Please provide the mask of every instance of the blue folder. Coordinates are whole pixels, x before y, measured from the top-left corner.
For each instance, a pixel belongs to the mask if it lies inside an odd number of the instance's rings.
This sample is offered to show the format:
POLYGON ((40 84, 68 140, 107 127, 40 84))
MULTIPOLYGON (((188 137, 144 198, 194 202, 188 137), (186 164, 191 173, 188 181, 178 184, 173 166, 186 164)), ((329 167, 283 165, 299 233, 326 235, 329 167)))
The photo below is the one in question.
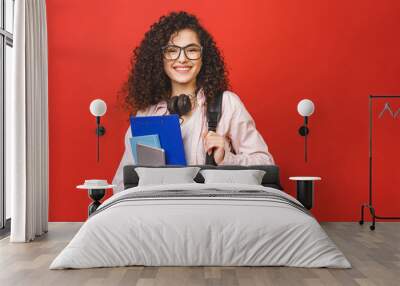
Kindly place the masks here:
POLYGON ((169 165, 187 165, 185 155, 184 147, 181 132, 178 115, 174 114, 173 115, 155 116, 131 116, 130 119, 132 135, 134 137, 147 135, 158 134, 160 142, 161 148, 165 150, 166 164, 169 165))
POLYGON ((129 138, 131 146, 132 154, 134 159, 136 163, 138 162, 137 157, 137 149, 136 147, 138 143, 140 144, 149 146, 159 148, 161 147, 158 134, 152 134, 150 135, 141 136, 137 136, 130 138, 129 138))

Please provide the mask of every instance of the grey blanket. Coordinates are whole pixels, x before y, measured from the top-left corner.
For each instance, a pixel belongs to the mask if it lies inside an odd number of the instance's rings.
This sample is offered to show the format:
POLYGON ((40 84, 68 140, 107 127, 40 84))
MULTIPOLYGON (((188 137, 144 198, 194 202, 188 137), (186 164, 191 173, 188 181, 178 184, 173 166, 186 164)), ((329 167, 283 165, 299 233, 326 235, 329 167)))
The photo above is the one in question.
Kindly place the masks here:
POLYGON ((152 191, 145 191, 131 192, 121 196, 114 200, 109 201, 102 205, 99 209, 92 213, 91 217, 99 213, 104 211, 113 206, 128 201, 138 201, 160 199, 176 199, 181 200, 200 199, 225 198, 242 200, 243 199, 249 200, 254 199, 274 202, 288 205, 306 214, 311 215, 311 213, 302 205, 281 195, 269 191, 251 190, 245 190, 223 191, 215 189, 209 189, 205 190, 174 190, 152 191))

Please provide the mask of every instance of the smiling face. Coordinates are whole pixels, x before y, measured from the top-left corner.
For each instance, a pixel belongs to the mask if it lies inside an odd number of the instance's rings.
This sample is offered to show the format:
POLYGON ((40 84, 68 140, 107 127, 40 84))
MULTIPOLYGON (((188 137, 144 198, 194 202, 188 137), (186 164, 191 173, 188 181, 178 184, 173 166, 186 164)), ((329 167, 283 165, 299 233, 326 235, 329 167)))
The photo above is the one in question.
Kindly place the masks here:
POLYGON ((183 29, 172 35, 168 44, 164 51, 164 71, 171 80, 172 84, 191 85, 196 83, 196 78, 200 71, 202 63, 200 42, 196 33, 190 29, 183 29), (186 47, 186 56, 183 49, 180 50, 179 47, 186 47), (175 57, 179 54, 178 58, 175 57))

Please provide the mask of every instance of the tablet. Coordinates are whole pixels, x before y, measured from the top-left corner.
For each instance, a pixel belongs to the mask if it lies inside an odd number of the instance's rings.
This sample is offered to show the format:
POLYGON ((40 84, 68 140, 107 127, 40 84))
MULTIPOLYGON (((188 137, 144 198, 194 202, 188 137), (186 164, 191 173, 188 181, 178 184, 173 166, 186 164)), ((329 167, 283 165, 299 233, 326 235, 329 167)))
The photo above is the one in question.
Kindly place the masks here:
POLYGON ((174 114, 173 115, 155 116, 131 116, 130 119, 132 136, 138 136, 158 134, 161 147, 165 153, 165 161, 167 165, 181 165, 185 166, 187 165, 182 137, 178 115, 174 114))
POLYGON ((137 152, 137 162, 139 165, 148 166, 164 166, 165 164, 165 153, 163 149, 150 146, 138 143, 136 146, 137 152))

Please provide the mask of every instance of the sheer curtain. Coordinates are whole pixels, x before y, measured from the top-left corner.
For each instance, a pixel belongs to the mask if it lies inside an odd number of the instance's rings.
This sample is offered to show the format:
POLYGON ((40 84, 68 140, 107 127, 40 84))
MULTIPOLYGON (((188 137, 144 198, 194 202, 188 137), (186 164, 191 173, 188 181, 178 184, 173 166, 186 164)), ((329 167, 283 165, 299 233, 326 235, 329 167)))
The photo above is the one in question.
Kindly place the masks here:
POLYGON ((10 242, 28 242, 47 231, 48 225, 48 98, 47 41, 46 8, 45 0, 16 0, 15 5, 15 20, 14 49, 13 91, 10 98, 6 98, 9 107, 6 111, 6 167, 8 171, 6 175, 7 187, 11 188, 11 231, 10 242))

